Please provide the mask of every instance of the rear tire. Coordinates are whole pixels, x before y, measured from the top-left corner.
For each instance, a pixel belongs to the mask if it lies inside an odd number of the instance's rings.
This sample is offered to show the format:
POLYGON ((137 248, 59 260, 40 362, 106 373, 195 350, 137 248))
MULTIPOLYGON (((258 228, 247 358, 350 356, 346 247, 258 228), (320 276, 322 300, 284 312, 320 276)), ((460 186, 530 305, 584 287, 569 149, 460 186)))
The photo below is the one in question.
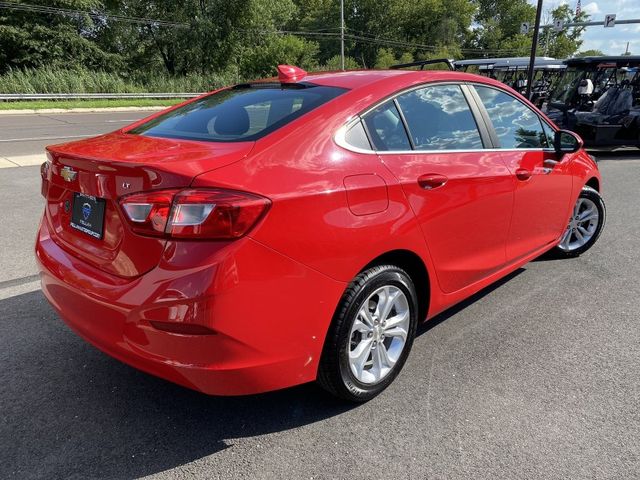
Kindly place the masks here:
POLYGON ((405 271, 393 265, 383 265, 370 268, 359 274, 351 283, 343 295, 326 338, 317 379, 321 387, 337 397, 354 402, 365 402, 376 396, 391 384, 402 368, 411 349, 417 327, 418 311, 417 296, 413 282, 405 271))
POLYGON ((588 186, 584 186, 573 209, 569 224, 559 244, 553 251, 556 256, 562 258, 568 258, 577 257, 592 247, 598 239, 605 224, 606 218, 606 209, 604 201, 598 191, 588 186))

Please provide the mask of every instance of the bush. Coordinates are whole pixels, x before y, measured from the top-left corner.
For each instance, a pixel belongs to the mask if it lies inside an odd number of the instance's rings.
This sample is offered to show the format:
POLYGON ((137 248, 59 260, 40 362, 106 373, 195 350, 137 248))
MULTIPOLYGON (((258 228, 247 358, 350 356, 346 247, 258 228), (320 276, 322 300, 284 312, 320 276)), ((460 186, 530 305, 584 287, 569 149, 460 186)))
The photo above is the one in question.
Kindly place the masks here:
POLYGON ((273 76, 277 75, 276 66, 280 64, 294 65, 309 71, 318 69, 316 59, 319 49, 317 42, 307 40, 291 35, 274 36, 263 43, 245 51, 240 62, 240 68, 242 75, 248 78, 260 78, 273 76))
MULTIPOLYGON (((336 55, 327 60, 327 62, 319 69, 322 70, 328 71, 341 70, 341 60, 340 55, 336 55)), ((363 67, 353 58, 345 55, 345 70, 351 70, 360 69, 363 67)))

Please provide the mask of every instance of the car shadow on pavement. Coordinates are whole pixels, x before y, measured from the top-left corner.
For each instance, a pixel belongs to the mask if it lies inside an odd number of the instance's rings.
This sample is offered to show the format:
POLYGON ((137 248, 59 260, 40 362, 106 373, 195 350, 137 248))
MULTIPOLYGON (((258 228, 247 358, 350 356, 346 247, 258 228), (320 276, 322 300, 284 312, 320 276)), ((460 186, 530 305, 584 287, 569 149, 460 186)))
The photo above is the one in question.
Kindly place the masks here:
MULTIPOLYGON (((206 457, 231 446, 239 439, 292 429, 339 415, 358 406, 335 400, 312 384, 260 395, 240 397, 211 397, 173 384, 138 371, 107 356, 80 339, 65 326, 38 291, 0 300, 0 425, 0 478, 133 478, 160 472, 206 457)), ((524 271, 522 268, 419 327, 418 334, 423 334, 524 271)))
POLYGON ((471 296, 441 313, 433 317, 429 320, 419 325, 417 331, 417 336, 427 333, 427 332, 476 302, 500 287, 514 278, 525 272, 526 268, 520 267, 504 277, 498 280, 471 296))
POLYGON ((291 429, 338 415, 355 407, 335 400, 312 384, 266 394, 242 397, 210 397, 145 374, 112 359, 86 343, 69 330, 48 305, 41 292, 37 291, 0 301, 0 383, 0 478, 133 478, 160 472, 205 457, 232 445, 235 439, 291 429))

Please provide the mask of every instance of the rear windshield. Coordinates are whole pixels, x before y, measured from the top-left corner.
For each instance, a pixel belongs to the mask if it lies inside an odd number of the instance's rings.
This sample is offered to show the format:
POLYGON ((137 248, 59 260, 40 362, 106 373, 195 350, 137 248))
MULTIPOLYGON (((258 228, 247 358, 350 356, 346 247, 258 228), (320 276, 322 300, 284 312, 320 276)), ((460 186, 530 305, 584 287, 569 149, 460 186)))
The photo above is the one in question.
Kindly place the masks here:
POLYGON ((240 85, 208 96, 162 115, 131 130, 128 133, 159 137, 220 142, 251 141, 261 138, 299 117, 345 92, 343 88, 302 84, 282 85, 278 83, 277 84, 240 85))

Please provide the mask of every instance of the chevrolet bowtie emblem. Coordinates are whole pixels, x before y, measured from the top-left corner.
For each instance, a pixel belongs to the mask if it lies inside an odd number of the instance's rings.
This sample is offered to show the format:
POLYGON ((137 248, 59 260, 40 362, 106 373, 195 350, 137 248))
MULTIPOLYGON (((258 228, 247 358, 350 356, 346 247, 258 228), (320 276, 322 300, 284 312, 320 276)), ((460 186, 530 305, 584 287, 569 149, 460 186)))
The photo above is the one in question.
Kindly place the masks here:
POLYGON ((70 166, 66 166, 61 169, 60 175, 64 180, 68 182, 72 182, 76 178, 77 174, 77 171, 73 170, 70 166))

